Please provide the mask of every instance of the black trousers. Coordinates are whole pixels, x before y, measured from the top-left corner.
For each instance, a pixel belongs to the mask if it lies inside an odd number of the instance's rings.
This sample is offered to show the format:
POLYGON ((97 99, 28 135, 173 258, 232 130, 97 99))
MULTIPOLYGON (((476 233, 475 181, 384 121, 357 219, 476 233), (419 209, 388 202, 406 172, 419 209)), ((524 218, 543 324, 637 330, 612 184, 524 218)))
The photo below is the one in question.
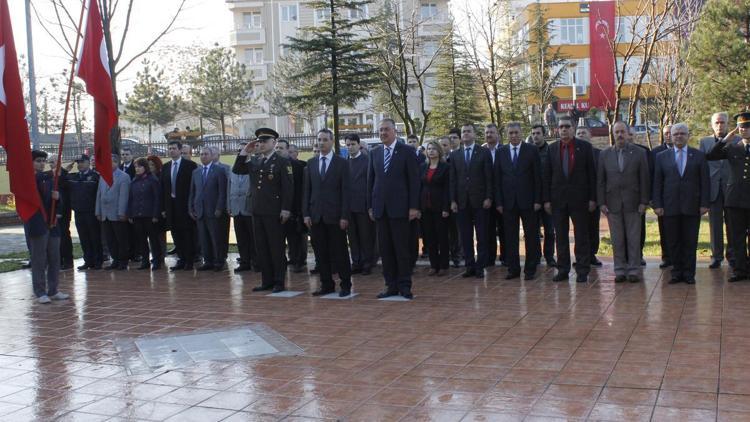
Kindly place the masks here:
POLYGON ((376 227, 378 243, 382 260, 383 272, 387 290, 392 293, 399 293, 404 294, 411 293, 412 282, 411 278, 412 268, 409 247, 410 223, 408 218, 391 218, 384 216, 376 221, 376 227))
POLYGON ((596 207, 594 211, 590 213, 590 221, 589 234, 591 255, 592 259, 598 252, 600 244, 600 225, 601 217, 600 208, 596 207))
POLYGON ((442 211, 423 210, 420 224, 428 254, 431 268, 437 270, 449 268, 449 217, 442 217, 442 211))
POLYGON ((223 238, 223 222, 220 217, 206 216, 205 215, 196 221, 201 248, 201 254, 204 265, 209 265, 215 268, 223 268, 226 259, 222 257, 223 246, 222 244, 223 238))
POLYGON ((664 216, 664 226, 666 234, 667 242, 672 264, 671 276, 674 278, 685 280, 694 279, 696 266, 696 253, 700 224, 700 216, 684 215, 664 216))
POLYGON ((230 216, 225 212, 219 219, 219 228, 221 232, 221 239, 219 243, 220 250, 219 251, 219 256, 220 262, 225 263, 227 258, 229 246, 230 224, 230 216))
POLYGON ((375 236, 375 224, 370 218, 368 213, 356 213, 352 212, 348 229, 348 236, 351 253, 352 268, 360 270, 364 269, 368 270, 374 266, 375 256, 375 236))
POLYGON ((529 275, 534 275, 541 258, 541 249, 540 240, 537 234, 539 230, 538 216, 533 209, 522 210, 515 207, 513 208, 504 208, 502 216, 504 224, 505 244, 506 248, 505 253, 505 262, 508 266, 509 273, 520 273, 519 238, 519 218, 523 226, 525 237, 525 255, 524 272, 529 275))
POLYGON ((461 241, 462 241, 465 265, 468 268, 472 267, 478 272, 482 271, 487 264, 487 221, 489 213, 488 209, 480 208, 474 208, 468 205, 467 207, 458 211, 457 215, 457 219, 461 241), (477 254, 475 259, 474 240, 474 231, 477 238, 476 245, 477 254))
POLYGON ((726 211, 729 221, 729 226, 732 231, 728 231, 729 237, 729 241, 732 246, 734 265, 733 270, 735 275, 746 277, 748 274, 748 246, 747 239, 750 228, 750 209, 746 208, 741 208, 727 207, 726 211))
POLYGON ((93 213, 76 213, 75 218, 75 223, 84 257, 84 263, 89 266, 100 266, 102 262, 101 233, 101 224, 93 213))
POLYGON ((503 215, 498 212, 494 207, 496 206, 493 201, 493 207, 488 211, 487 236, 487 265, 494 264, 496 260, 505 261, 505 254, 504 221, 503 215), (500 252, 498 253, 498 243, 500 252))
POLYGON ((312 225, 311 230, 311 235, 315 240, 314 244, 315 252, 319 259, 319 270, 321 290, 335 290, 335 285, 332 274, 335 269, 341 279, 340 286, 342 290, 350 290, 352 285, 351 280, 351 266, 348 251, 346 232, 340 228, 339 224, 326 224, 321 221, 312 225))
POLYGON ((61 233, 60 240, 60 264, 64 267, 73 265, 73 249, 72 240, 70 232, 71 215, 68 211, 63 217, 58 220, 58 225, 61 233))
POLYGON ((135 234, 135 242, 132 243, 141 247, 137 252, 141 257, 143 263, 147 262, 150 250, 153 263, 158 263, 163 259, 160 238, 160 231, 157 223, 152 222, 152 219, 148 217, 139 217, 133 219, 132 227, 135 234))
POLYGON ((541 230, 544 229, 543 238, 543 255, 548 262, 555 258, 555 236, 554 221, 553 217, 542 209, 543 210, 537 211, 538 217, 538 224, 539 236, 541 239, 542 235, 541 230))
POLYGON ((569 237, 570 221, 573 221, 574 231, 574 241, 575 239, 574 251, 576 259, 576 273, 580 275, 587 275, 590 271, 591 255, 590 240, 590 236, 589 232, 591 215, 587 208, 579 209, 572 209, 567 205, 555 207, 553 204, 553 215, 555 227, 557 256, 558 256, 557 265, 558 271, 563 274, 569 273, 571 268, 569 237))
POLYGON ((273 286, 284 288, 285 282, 286 265, 284 253, 284 236, 283 227, 279 215, 255 215, 253 218, 253 223, 257 256, 262 276, 262 287, 268 287, 273 286))
POLYGON ((410 227, 409 248, 410 256, 412 267, 416 266, 416 263, 419 257, 419 238, 420 230, 419 221, 415 219, 415 220, 410 221, 410 227))
MULTIPOLYGON (((666 231, 664 225, 664 217, 658 215, 657 219, 659 235, 660 235, 660 247, 662 252, 661 256, 663 262, 667 263, 671 263, 671 258, 668 245, 666 231)), ((645 228, 643 231, 645 237, 645 228)))
POLYGON ((234 217, 234 229, 236 237, 240 258, 240 265, 251 266, 257 264, 256 255, 255 242, 254 237, 253 220, 252 216, 238 215, 234 217))
MULTIPOLYGON (((192 265, 196 256, 196 250, 199 244, 196 227, 194 222, 188 215, 180 216, 185 219, 183 223, 176 222, 174 216, 171 222, 170 231, 177 251, 178 259, 178 264, 192 265)), ((174 201, 168 205, 172 207, 172 215, 186 214, 188 210, 182 210, 174 208, 174 201)))
POLYGON ((128 234, 129 224, 126 222, 105 220, 102 225, 105 236, 107 240, 107 244, 112 260, 112 264, 126 265, 129 260, 129 252, 130 244, 128 234))
POLYGON ((455 262, 459 262, 463 257, 462 247, 457 223, 456 214, 451 213, 448 219, 449 231, 449 239, 450 259, 455 262))
POLYGON ((288 263, 294 266, 302 266, 306 265, 307 259, 307 236, 306 229, 299 217, 291 217, 284 225, 284 232, 288 249, 288 263))

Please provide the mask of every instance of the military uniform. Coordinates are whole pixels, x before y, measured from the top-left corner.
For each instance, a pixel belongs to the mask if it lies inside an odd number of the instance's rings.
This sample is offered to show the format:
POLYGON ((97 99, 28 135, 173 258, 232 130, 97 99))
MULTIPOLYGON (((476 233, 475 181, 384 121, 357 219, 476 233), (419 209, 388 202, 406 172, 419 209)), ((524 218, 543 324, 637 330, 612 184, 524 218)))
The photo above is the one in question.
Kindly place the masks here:
MULTIPOLYGON (((102 264, 101 231, 100 224, 95 215, 95 209, 98 184, 100 176, 96 171, 90 169, 85 172, 69 173, 67 179, 70 195, 71 208, 75 213, 75 223, 83 253, 84 263, 79 269, 100 269, 102 264)), ((88 161, 88 156, 78 158, 88 161)))
MULTIPOLYGON (((707 155, 707 160, 719 160, 726 159, 729 166, 729 177, 725 192, 724 205, 727 209, 729 222, 729 240, 733 247, 733 252, 735 260, 734 273, 728 281, 739 281, 748 278, 748 267, 747 234, 750 229, 750 140, 745 140, 735 143, 730 143, 723 140, 718 142, 707 155)), ((735 115, 739 125, 750 125, 750 112, 735 115)))
MULTIPOLYGON (((286 266, 284 252, 284 231, 280 216, 282 211, 289 212, 292 208, 294 189, 292 168, 289 160, 273 152, 268 156, 251 157, 238 155, 233 166, 232 171, 237 174, 249 174, 252 193, 252 209, 256 251, 262 275, 262 285, 255 290, 268 290, 272 289, 276 292, 284 290, 286 266)), ((260 128, 256 133, 258 137, 270 135, 260 128)), ((270 131, 272 138, 279 137, 274 131, 270 131)))

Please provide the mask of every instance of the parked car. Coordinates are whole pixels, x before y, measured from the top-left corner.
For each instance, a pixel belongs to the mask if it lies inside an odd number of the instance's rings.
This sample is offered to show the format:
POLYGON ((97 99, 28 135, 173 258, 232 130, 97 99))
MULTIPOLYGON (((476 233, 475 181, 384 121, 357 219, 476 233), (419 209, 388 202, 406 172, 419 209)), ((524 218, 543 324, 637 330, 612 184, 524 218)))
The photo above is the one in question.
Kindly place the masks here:
POLYGON ((234 150, 239 138, 233 135, 228 135, 223 136, 220 134, 206 134, 199 138, 197 145, 193 146, 212 146, 219 147, 223 151, 234 150))
POLYGON ((658 134, 659 131, 658 127, 650 125, 633 125, 633 130, 635 134, 643 134, 645 135, 647 131, 652 134, 658 134))
POLYGON ((592 117, 585 117, 586 126, 591 130, 592 137, 604 137, 609 136, 609 127, 607 123, 603 122, 596 118, 592 117))

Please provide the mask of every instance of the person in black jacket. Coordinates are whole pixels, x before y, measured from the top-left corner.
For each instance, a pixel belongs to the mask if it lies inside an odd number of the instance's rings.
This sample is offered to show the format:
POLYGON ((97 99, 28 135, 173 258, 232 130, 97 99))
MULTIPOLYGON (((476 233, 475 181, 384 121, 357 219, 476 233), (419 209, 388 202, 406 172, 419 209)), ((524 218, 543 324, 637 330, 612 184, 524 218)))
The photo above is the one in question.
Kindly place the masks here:
MULTIPOLYGON (((75 224, 83 254, 84 264, 76 268, 79 270, 94 269, 101 269, 102 265, 101 230, 100 224, 95 215, 95 207, 99 178, 99 174, 90 168, 90 158, 86 155, 80 155, 75 161, 78 171, 77 173, 68 173, 67 182, 69 187, 71 208, 75 213, 75 224)), ((67 168, 72 168, 73 162, 67 168)))
POLYGON ((420 166, 421 189, 420 194, 421 224, 422 231, 427 248, 431 269, 428 275, 443 275, 442 271, 447 271, 449 267, 449 227, 448 218, 450 214, 449 178, 450 166, 443 160, 444 154, 438 141, 430 141, 426 147, 426 152, 428 161, 420 166))
MULTIPOLYGON (((61 233, 60 248, 60 269, 65 270, 72 269, 73 265, 73 245, 70 230, 70 225, 72 218, 71 199, 68 181, 68 170, 61 166, 58 181, 58 189, 60 193, 61 201, 61 208, 63 212, 58 222, 58 227, 61 233)), ((56 168, 56 155, 48 156, 48 163, 50 168, 49 172, 51 176, 56 168)))
POLYGON ((160 269, 162 260, 158 224, 161 206, 159 181, 150 173, 148 159, 139 157, 134 164, 135 176, 132 181, 129 192, 128 211, 128 218, 133 227, 136 238, 134 243, 140 250, 138 251, 141 257, 141 264, 138 269, 149 269, 149 263, 148 258, 150 249, 153 263, 152 270, 160 269))
POLYGON ((294 185, 294 192, 290 219, 284 225, 284 230, 288 251, 288 256, 287 261, 291 268, 292 272, 299 273, 308 271, 306 265, 308 248, 307 245, 307 228, 304 223, 302 213, 303 184, 304 180, 304 170, 307 163, 300 160, 291 158, 289 154, 289 142, 284 139, 279 139, 276 143, 275 152, 281 156, 288 159, 292 168, 292 174, 294 185))
POLYGON ((168 143, 168 153, 171 160, 164 164, 161 174, 161 188, 163 199, 161 203, 162 209, 162 214, 165 218, 175 244, 179 258, 175 266, 169 267, 171 271, 183 270, 192 271, 195 257, 195 240, 196 228, 195 223, 189 215, 188 210, 188 205, 192 174, 197 167, 196 163, 181 156, 182 144, 176 140, 168 143))
MULTIPOLYGON (((661 151, 670 150, 674 147, 671 141, 671 125, 666 125, 662 128, 663 142, 651 150, 649 159, 650 165, 650 180, 654 180, 654 170, 656 157, 661 151)), ((672 264, 666 239, 667 239, 663 216, 657 216, 658 230, 660 238, 661 260, 659 267, 662 269, 670 267, 672 264)), ((653 189, 651 192, 653 197, 653 189)))
POLYGON ((352 274, 358 274, 369 275, 376 259, 375 250, 376 245, 375 224, 370 218, 367 211, 367 183, 368 157, 362 150, 359 136, 355 134, 347 134, 345 138, 349 154, 348 162, 350 182, 348 186, 349 190, 350 219, 348 230, 348 238, 351 252, 352 274))

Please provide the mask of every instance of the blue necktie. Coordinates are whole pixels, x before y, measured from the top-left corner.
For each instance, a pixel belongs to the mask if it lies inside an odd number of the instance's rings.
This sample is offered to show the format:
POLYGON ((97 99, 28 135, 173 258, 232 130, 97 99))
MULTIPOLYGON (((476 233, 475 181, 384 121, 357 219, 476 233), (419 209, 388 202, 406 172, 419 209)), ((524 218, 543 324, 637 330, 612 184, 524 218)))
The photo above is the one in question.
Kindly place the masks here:
POLYGON ((681 177, 683 176, 684 172, 684 164, 683 149, 678 149, 677 154, 677 161, 679 173, 681 177))
POLYGON ((471 154, 471 148, 465 148, 465 162, 468 164, 470 162, 471 154))
POLYGON ((326 157, 324 156, 322 157, 321 158, 322 162, 321 169, 321 176, 324 177, 326 172, 326 157))
POLYGON ((204 166, 202 175, 204 186, 206 181, 207 176, 208 166, 204 166))
POLYGON ((518 157, 518 147, 513 147, 513 152, 512 163, 514 167, 517 165, 518 157))
POLYGON ((388 171, 391 158, 391 151, 390 147, 386 147, 385 149, 384 156, 384 172, 388 171))

